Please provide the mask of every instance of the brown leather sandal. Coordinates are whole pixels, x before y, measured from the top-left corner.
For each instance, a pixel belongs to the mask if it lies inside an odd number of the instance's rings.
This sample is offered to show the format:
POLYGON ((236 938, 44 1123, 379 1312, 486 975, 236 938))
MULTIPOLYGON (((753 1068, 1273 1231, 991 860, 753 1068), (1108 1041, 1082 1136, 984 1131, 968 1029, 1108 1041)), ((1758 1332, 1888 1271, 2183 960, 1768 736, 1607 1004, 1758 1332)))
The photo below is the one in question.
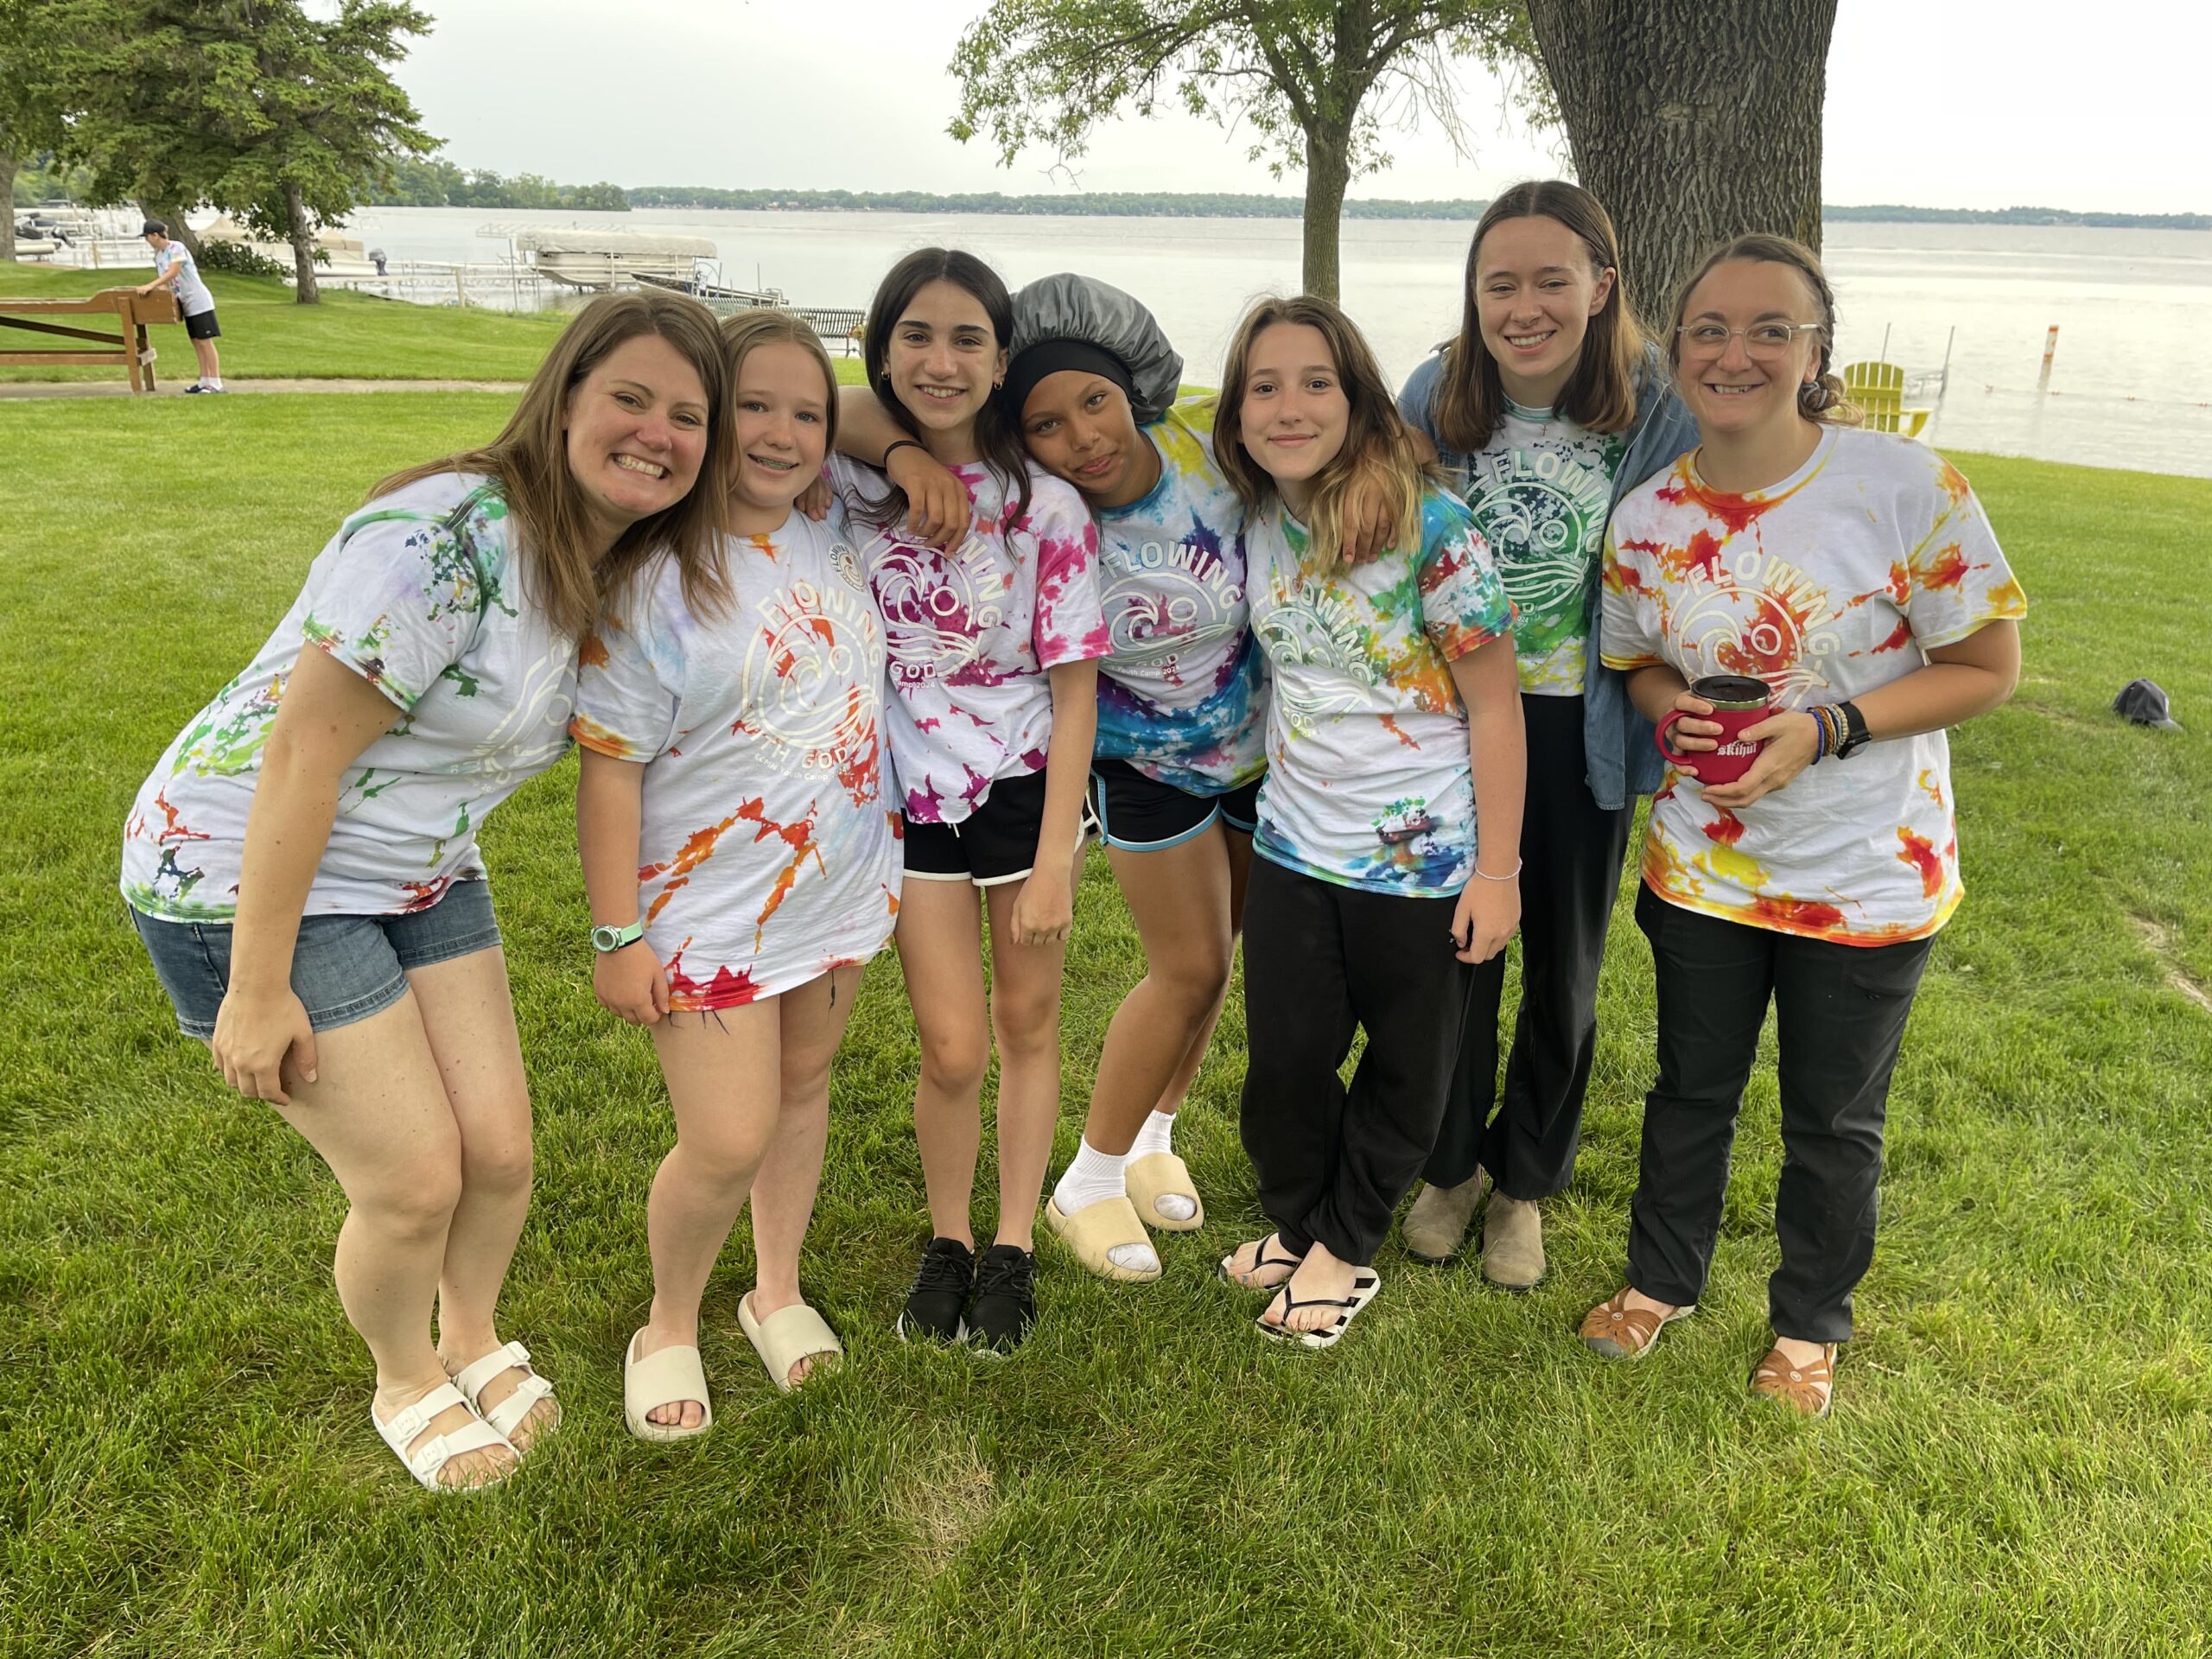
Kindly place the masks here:
POLYGON ((1649 1352, 1661 1328, 1696 1311, 1694 1304, 1679 1306, 1662 1316, 1646 1308, 1630 1307, 1626 1301, 1630 1287, 1625 1287, 1586 1314, 1579 1330, 1581 1341, 1592 1351, 1608 1358, 1637 1359, 1649 1352))
POLYGON ((1823 1418, 1829 1414, 1833 1395, 1833 1366, 1838 1346, 1832 1343, 1823 1345, 1820 1358, 1802 1363, 1789 1360, 1777 1346, 1770 1350, 1751 1372, 1747 1384, 1754 1398, 1776 1401, 1808 1417, 1823 1418))

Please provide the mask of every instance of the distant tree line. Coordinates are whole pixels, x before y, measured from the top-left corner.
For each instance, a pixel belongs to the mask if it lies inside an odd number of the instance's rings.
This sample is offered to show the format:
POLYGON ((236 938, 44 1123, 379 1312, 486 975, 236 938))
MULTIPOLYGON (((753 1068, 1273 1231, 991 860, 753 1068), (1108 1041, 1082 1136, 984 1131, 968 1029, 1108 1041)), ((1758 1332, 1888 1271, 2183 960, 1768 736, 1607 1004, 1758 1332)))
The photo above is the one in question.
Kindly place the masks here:
POLYGON ((390 177, 364 199, 372 205, 485 208, 627 211, 632 204, 620 187, 603 181, 583 185, 558 184, 530 172, 510 178, 487 168, 463 169, 441 155, 422 159, 403 158, 392 164, 390 177))
POLYGON ((1919 207, 1890 203, 1854 207, 1824 206, 1825 219, 1838 222, 1930 222, 2184 230, 2212 230, 2212 213, 2157 214, 2073 211, 2038 207, 2014 207, 1994 210, 1919 207))

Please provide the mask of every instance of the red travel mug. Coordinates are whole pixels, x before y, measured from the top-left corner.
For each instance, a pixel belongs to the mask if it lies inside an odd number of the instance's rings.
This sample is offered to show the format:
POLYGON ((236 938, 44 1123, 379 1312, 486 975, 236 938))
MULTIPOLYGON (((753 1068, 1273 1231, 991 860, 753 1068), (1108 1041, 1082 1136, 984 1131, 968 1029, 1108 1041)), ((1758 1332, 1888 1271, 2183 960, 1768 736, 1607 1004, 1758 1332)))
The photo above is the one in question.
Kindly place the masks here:
POLYGON ((1679 709, 1669 711, 1656 726, 1654 743, 1671 763, 1693 768, 1700 785, 1731 784, 1743 778, 1764 746, 1764 741, 1745 741, 1739 734, 1769 717, 1773 693, 1765 682, 1750 676, 1705 676, 1690 683, 1689 692, 1713 705, 1713 712, 1706 717, 1722 728, 1713 751, 1677 753, 1668 747, 1667 734, 1674 724, 1683 718, 1696 718, 1679 709))

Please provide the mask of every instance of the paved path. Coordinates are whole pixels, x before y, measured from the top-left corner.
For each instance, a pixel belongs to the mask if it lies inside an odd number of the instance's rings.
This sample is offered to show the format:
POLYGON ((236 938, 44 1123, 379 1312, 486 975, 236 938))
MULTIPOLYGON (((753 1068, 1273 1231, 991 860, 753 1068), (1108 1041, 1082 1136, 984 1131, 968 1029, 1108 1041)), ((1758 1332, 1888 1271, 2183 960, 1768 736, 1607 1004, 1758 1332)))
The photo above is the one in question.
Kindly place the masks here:
MULTIPOLYGON (((229 380, 226 389, 231 394, 299 393, 347 393, 449 391, 520 392, 526 382, 446 379, 404 380, 265 378, 229 380)), ((128 381, 121 380, 54 383, 0 383, 0 400, 132 397, 128 381)), ((162 385, 155 397, 183 396, 187 380, 162 385)))

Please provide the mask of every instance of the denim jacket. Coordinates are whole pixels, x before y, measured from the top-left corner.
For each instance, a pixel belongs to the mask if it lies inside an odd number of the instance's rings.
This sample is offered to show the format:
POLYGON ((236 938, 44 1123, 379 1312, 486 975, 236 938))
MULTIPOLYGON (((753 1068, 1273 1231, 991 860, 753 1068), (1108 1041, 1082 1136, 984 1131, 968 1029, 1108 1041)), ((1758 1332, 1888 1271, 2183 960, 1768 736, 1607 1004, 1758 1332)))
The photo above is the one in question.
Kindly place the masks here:
MULTIPOLYGON (((1586 782, 1600 809, 1618 810, 1659 786, 1664 765, 1652 741, 1652 726, 1634 709, 1626 692, 1625 676, 1602 664, 1600 569, 1594 564, 1588 580, 1586 613, 1592 625, 1584 686, 1586 782)), ((1669 365, 1658 348, 1649 346, 1637 388, 1637 412, 1611 493, 1608 518, 1628 493, 1662 470, 1700 442, 1695 423, 1675 390, 1669 365)), ((1471 471, 1471 456, 1438 442, 1432 406, 1444 359, 1434 353, 1415 367, 1398 398, 1401 415, 1437 444, 1440 463, 1463 479, 1471 471)))

